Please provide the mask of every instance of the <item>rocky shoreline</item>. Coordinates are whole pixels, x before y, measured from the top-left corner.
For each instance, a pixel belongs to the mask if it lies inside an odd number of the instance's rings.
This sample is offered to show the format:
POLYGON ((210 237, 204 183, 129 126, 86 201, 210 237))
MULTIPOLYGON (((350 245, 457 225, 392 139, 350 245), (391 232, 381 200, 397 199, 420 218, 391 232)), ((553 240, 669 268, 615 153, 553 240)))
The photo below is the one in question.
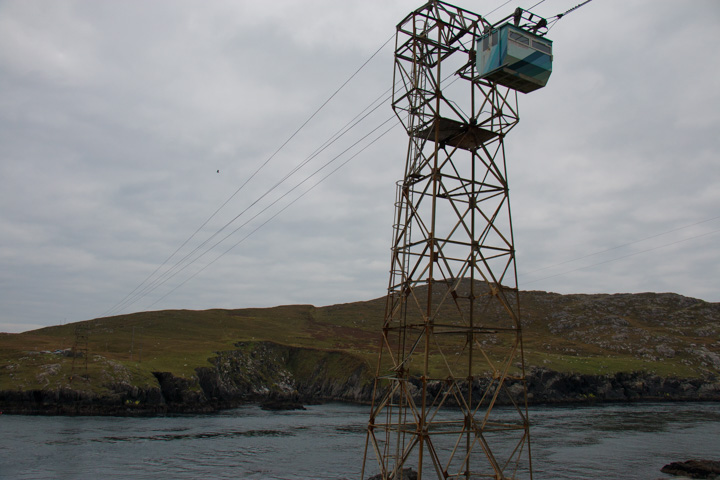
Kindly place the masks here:
MULTIPOLYGON (((165 382, 163 388, 140 389, 117 385, 112 395, 94 395, 68 388, 54 390, 0 391, 0 414, 45 415, 151 416, 155 415, 211 413, 250 404, 260 404, 264 409, 276 410, 301 409, 306 405, 337 401, 364 404, 369 403, 370 397, 349 399, 345 396, 310 396, 267 394, 269 395, 251 394, 239 397, 207 399, 204 393, 178 388, 177 384, 190 383, 183 379, 174 378, 171 382, 165 382)), ((584 405, 606 403, 720 401, 717 384, 694 379, 663 379, 659 384, 677 386, 679 390, 662 389, 662 395, 658 389, 637 388, 638 382, 644 382, 644 374, 631 374, 633 381, 629 386, 606 378, 594 379, 583 376, 584 392, 579 391, 562 393, 557 390, 538 392, 529 389, 529 405, 584 405), (616 385, 611 395, 602 395, 608 383, 616 385), (600 386, 599 390, 589 386, 592 382, 600 386)), ((554 373, 558 382, 566 386, 578 382, 577 377, 554 373)), ((657 379, 650 377, 651 384, 658 384, 657 379)))
MULTIPOLYGON (((208 413, 252 403, 268 405, 272 408, 285 408, 334 401, 368 404, 372 398, 372 376, 370 368, 363 360, 344 353, 291 347, 268 342, 237 344, 235 350, 220 352, 211 361, 213 366, 196 368, 192 378, 183 378, 168 372, 153 372, 156 385, 141 387, 122 382, 91 386, 83 382, 53 389, 0 391, 0 411, 7 414, 82 415, 158 415, 182 413, 208 413)), ((526 375, 529 404, 586 404, 612 402, 683 401, 720 401, 720 379, 712 377, 686 379, 660 376, 645 372, 618 373, 606 375, 563 373, 544 368, 531 368, 526 375)), ((480 394, 491 380, 480 378, 472 388, 480 394)), ((443 386, 439 381, 429 386, 429 395, 435 395, 443 386)), ((507 382, 508 390, 521 388, 517 383, 507 382)), ((417 387, 419 382, 410 380, 417 387)))

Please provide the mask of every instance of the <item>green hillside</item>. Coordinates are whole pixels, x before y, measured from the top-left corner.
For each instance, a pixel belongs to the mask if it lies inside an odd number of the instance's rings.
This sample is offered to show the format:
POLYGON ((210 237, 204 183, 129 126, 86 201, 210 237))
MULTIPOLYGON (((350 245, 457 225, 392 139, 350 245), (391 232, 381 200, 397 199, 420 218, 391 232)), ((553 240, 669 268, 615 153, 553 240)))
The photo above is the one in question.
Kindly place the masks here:
MULTIPOLYGON (((100 392, 109 383, 123 383, 140 387, 157 385, 152 372, 171 372, 174 376, 192 379, 198 367, 210 367, 218 352, 233 350, 239 342, 271 342, 287 346, 348 353, 366 363, 370 372, 374 369, 385 301, 381 299, 322 307, 300 305, 230 310, 217 309, 202 311, 174 310, 136 313, 81 322, 87 329, 88 343, 87 382, 75 380, 71 388, 100 392)), ((603 374, 638 371, 689 378, 718 374, 720 370, 720 305, 672 294, 564 295, 532 291, 521 293, 521 303, 526 364, 532 367, 543 367, 560 372, 603 374)), ((85 375, 85 361, 72 356, 77 323, 16 334, 0 334, 0 390, 56 389, 68 386, 73 373, 85 375)))

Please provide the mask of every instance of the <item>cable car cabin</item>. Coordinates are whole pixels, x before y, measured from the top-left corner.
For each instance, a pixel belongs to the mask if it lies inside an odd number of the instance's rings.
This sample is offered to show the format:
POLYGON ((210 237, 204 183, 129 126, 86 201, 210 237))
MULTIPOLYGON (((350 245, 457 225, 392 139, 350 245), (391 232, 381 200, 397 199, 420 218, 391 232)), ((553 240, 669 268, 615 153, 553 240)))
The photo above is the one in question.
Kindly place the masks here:
POLYGON ((530 92, 545 86, 550 76, 552 69, 552 41, 507 23, 498 28, 487 33, 477 40, 477 53, 476 62, 480 77, 524 93, 530 92))

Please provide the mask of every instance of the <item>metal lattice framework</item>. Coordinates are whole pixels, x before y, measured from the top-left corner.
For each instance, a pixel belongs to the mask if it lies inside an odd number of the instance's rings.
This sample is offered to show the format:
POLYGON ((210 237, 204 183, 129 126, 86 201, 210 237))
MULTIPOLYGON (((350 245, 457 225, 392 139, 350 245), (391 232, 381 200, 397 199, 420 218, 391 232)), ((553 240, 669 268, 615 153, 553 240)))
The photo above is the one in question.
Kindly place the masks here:
POLYGON ((435 0, 407 16, 397 27, 393 107, 410 137, 404 179, 398 182, 390 277, 372 409, 369 422, 362 478, 405 479, 410 467, 420 478, 532 478, 525 378, 514 249, 503 138, 518 123, 517 92, 477 78, 475 67, 475 40, 490 26, 481 15, 435 0))
POLYGON ((71 351, 72 355, 70 382, 71 384, 77 376, 85 381, 89 381, 88 372, 88 359, 89 355, 88 340, 89 327, 86 322, 76 323, 75 330, 75 340, 71 351))

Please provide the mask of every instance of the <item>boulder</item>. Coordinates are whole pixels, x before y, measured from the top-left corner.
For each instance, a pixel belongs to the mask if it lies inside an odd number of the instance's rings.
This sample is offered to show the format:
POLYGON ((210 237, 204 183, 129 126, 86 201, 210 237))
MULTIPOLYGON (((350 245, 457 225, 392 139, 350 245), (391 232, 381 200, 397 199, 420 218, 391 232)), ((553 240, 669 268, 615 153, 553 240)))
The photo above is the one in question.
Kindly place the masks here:
POLYGON ((713 479, 720 478, 720 461, 702 460, 693 459, 683 462, 674 462, 664 466, 661 470, 663 473, 691 478, 706 479, 713 479))
POLYGON ((296 410, 306 410, 303 404, 299 402, 291 400, 279 399, 274 400, 269 400, 261 403, 261 409, 269 411, 296 410))
MULTIPOLYGON (((417 472, 410 468, 406 468, 401 471, 400 478, 396 479, 397 480, 417 480, 418 477, 417 472)), ((377 474, 377 475, 371 477, 367 480, 383 480, 382 474, 377 474)), ((386 478, 395 480, 393 477, 389 476, 386 478)))

